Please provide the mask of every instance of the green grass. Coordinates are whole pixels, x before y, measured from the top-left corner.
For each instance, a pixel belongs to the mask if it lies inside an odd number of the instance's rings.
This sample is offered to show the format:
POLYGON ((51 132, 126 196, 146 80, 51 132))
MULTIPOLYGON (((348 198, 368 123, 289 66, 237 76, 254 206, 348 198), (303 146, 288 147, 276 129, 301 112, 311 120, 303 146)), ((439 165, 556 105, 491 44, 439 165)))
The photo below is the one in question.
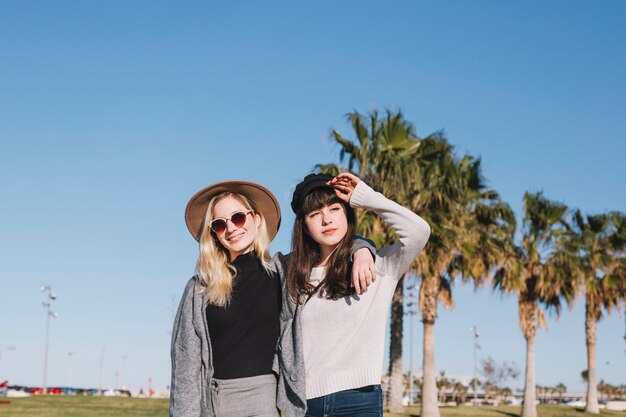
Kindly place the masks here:
MULTIPOLYGON (((60 397, 38 397, 1 399, 10 401, 10 404, 0 404, 0 417, 164 417, 168 417, 168 399, 111 398, 78 396, 74 397, 58 396, 60 397)), ((522 408, 512 406, 486 407, 461 407, 441 408, 441 417, 518 417, 522 408)), ((590 417, 595 416, 570 407, 547 405, 538 407, 538 417, 590 417)), ((392 414, 386 413, 384 417, 406 417, 419 416, 419 407, 409 407, 405 409, 405 414, 392 414)), ((626 417, 626 413, 620 412, 602 411, 600 416, 617 416, 626 417)))
MULTIPOLYGON (((517 406, 481 406, 479 407, 444 407, 440 408, 441 417, 519 417, 521 412, 521 407, 517 406)), ((542 405, 537 408, 539 417, 598 417, 595 414, 585 413, 580 410, 571 407, 554 405, 542 405)), ((386 413, 384 417, 396 417, 419 416, 419 407, 407 407, 404 414, 394 414, 386 413)), ((626 413, 613 411, 602 411, 600 416, 617 416, 626 417, 626 413)))
POLYGON ((11 404, 0 404, 0 416, 21 417, 168 417, 168 399, 117 398, 111 397, 56 396, 44 397, 35 396, 26 398, 2 398, 11 404))

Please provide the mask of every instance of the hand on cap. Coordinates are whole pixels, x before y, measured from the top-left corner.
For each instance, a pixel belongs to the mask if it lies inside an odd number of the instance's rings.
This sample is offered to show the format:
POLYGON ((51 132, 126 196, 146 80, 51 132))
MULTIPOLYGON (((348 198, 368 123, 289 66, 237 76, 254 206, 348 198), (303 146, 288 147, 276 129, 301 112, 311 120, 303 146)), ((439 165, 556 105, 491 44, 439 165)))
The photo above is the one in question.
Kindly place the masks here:
POLYGON ((342 200, 348 203, 353 192, 357 184, 362 181, 358 177, 353 174, 349 173, 341 173, 328 182, 328 185, 334 186, 336 195, 342 200))

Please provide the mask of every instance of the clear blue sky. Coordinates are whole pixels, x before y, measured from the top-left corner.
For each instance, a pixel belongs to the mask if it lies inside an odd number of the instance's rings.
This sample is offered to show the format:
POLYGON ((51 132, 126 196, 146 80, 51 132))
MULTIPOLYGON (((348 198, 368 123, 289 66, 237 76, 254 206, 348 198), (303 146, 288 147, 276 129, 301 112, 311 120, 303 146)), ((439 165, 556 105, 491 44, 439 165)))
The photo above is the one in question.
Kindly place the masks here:
MULTIPOLYGON (((318 163, 338 162, 338 149, 328 138, 333 127, 352 137, 343 115, 350 111, 402 109, 423 136, 441 128, 460 151, 482 157, 486 179, 519 213, 523 192, 544 190, 547 196, 591 213, 626 209, 625 170, 626 138, 626 4, 620 1, 442 2, 255 2, 57 1, 4 2, 0 12, 0 378, 9 374, 14 384, 42 384, 45 320, 38 286, 49 283, 60 296, 53 308, 61 314, 51 328, 49 383, 96 386, 104 348, 104 386, 112 386, 125 354, 124 384, 138 388, 151 376, 159 389, 169 384, 169 332, 172 321, 172 297, 177 299, 193 271, 197 249, 182 220, 187 199, 207 183, 234 178, 256 180, 274 191, 284 208, 283 225, 272 250, 288 251, 292 217, 288 204, 293 186, 318 163)), ((482 336, 480 356, 515 362, 524 369, 524 343, 518 326, 516 300, 457 286, 455 311, 442 311, 436 326, 436 365, 451 375, 472 375, 471 325, 477 325, 482 336)), ((572 391, 584 390, 579 374, 585 367, 583 303, 579 304, 537 337, 537 384, 550 386, 563 381, 572 391)), ((626 363, 623 316, 613 315, 598 325, 598 376, 614 384, 625 383, 626 363)), ((415 369, 421 366, 421 327, 415 327, 415 369)), ((522 377, 509 385, 522 387, 522 377)))

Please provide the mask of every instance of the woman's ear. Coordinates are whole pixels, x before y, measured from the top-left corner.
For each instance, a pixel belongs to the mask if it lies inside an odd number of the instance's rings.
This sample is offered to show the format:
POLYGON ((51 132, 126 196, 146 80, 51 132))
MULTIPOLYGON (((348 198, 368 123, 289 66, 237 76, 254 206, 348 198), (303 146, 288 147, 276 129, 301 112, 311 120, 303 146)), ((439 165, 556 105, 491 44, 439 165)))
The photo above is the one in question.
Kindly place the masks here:
POLYGON ((261 219, 260 215, 255 213, 254 217, 255 219, 256 228, 259 228, 261 224, 261 219))

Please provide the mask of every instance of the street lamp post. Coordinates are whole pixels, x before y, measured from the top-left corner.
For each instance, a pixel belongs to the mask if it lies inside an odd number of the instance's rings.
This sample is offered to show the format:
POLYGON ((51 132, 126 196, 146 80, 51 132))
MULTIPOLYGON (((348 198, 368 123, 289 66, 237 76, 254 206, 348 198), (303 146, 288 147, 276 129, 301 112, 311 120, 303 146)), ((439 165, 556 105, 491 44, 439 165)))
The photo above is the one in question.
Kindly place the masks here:
POLYGON ((406 301, 408 301, 406 305, 407 309, 406 313, 410 319, 409 325, 410 329, 410 333, 409 335, 410 339, 409 343, 410 347, 410 353, 409 376, 409 405, 413 405, 413 335, 413 319, 417 312, 417 295, 416 293, 417 289, 417 285, 409 285, 407 287, 408 293, 407 291, 406 301))
POLYGON ((121 381, 120 388, 124 389, 125 388, 124 383, 124 371, 126 359, 128 358, 128 355, 124 354, 122 357, 121 365, 120 378, 121 381))
POLYGON ((473 381, 474 401, 474 405, 478 404, 477 403, 477 350, 481 348, 478 342, 479 335, 477 330, 477 326, 472 326, 468 329, 473 333, 474 339, 474 360, 473 381))
POLYGON ((68 387, 70 387, 70 389, 72 385, 72 381, 73 367, 72 358, 76 353, 75 351, 71 351, 67 353, 68 357, 68 363, 69 361, 68 368, 68 387))
POLYGON ((100 366, 98 384, 98 396, 102 396, 103 391, 102 390, 102 381, 103 369, 105 354, 105 347, 103 347, 102 352, 100 359, 100 366))
POLYGON ((12 370, 11 363, 12 365, 11 358, 11 354, 16 350, 16 346, 7 346, 7 377, 9 381, 12 381, 12 370))
POLYGON ((46 301, 42 302, 43 307, 46 309, 46 331, 45 350, 44 367, 44 371, 42 393, 45 394, 47 393, 47 379, 48 357, 49 335, 50 321, 50 317, 57 318, 59 315, 51 309, 51 303, 56 300, 57 294, 53 293, 50 285, 40 286, 40 291, 43 293, 47 292, 47 296, 46 301))

